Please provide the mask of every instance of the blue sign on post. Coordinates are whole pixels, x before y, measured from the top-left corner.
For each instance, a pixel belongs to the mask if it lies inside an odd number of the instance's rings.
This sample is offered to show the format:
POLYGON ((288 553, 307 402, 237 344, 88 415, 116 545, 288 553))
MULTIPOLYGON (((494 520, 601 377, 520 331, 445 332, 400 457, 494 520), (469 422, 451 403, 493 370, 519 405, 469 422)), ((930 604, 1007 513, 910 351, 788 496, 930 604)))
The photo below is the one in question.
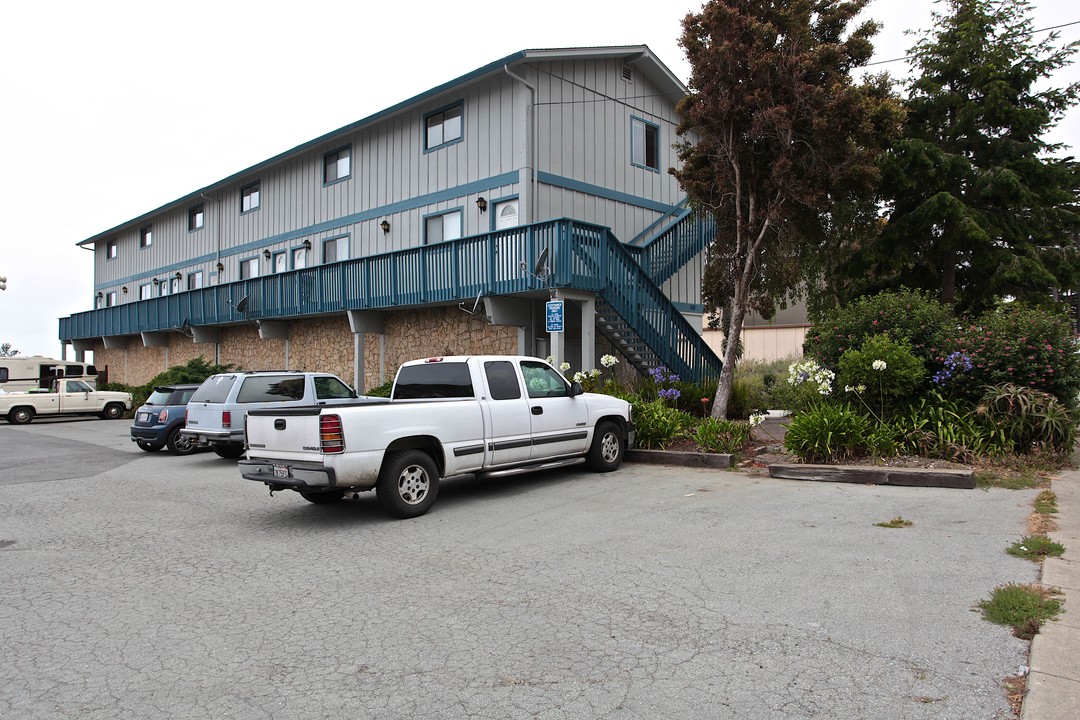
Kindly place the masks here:
POLYGON ((557 332, 563 332, 564 328, 564 302, 561 300, 555 300, 546 302, 546 329, 548 333, 557 332))

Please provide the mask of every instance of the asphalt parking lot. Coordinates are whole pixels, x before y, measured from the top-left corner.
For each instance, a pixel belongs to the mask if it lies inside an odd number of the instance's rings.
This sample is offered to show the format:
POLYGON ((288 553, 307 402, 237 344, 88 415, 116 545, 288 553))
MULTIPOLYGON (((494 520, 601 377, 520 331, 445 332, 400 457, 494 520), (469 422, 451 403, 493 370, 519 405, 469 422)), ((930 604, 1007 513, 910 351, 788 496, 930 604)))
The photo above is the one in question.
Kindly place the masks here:
POLYGON ((680 718, 965 718, 1009 718, 1000 680, 1026 662, 1026 643, 982 619, 972 606, 1002 582, 1035 582, 1038 567, 1003 552, 1021 534, 1035 491, 923 489, 784 481, 719 471, 632 464, 605 476, 574 469, 482 481, 469 477, 446 481, 431 513, 415 520, 394 521, 381 514, 373 495, 334 506, 318 506, 240 478, 234 462, 206 453, 183 457, 142 453, 128 438, 129 421, 78 420, 15 426, 0 423, 0 657, 0 718, 42 718, 680 718), (872 525, 899 515, 915 522, 909 529, 884 529, 872 525))

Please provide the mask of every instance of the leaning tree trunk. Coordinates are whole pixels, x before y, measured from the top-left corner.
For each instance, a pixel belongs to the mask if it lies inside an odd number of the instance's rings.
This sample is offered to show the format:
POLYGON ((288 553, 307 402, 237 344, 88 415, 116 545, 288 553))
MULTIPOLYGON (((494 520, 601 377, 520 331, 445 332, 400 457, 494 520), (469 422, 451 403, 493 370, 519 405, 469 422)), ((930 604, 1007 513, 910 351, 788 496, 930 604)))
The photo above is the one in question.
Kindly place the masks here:
POLYGON ((720 376, 711 414, 713 418, 726 419, 729 402, 734 381, 734 371, 738 360, 742 326, 746 311, 743 294, 737 292, 736 297, 731 304, 725 340, 726 347, 724 352, 723 365, 720 376))

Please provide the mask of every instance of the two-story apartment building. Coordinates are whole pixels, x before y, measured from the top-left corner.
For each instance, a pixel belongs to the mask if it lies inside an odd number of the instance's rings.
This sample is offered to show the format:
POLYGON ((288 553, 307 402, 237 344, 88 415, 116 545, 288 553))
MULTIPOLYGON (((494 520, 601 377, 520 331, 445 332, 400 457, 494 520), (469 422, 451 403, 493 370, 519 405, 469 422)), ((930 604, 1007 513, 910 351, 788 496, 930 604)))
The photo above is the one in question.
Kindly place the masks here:
POLYGON ((81 241, 95 250, 95 309, 60 319, 60 338, 79 354, 92 349, 97 366, 109 366, 110 380, 140 385, 168 367, 198 356, 251 369, 280 368, 334 371, 362 388, 382 384, 404 360, 425 356, 477 352, 552 355, 581 369, 595 368, 598 352, 614 352, 639 369, 664 364, 687 378, 719 374, 719 361, 701 337, 700 277, 711 225, 695 221, 669 168, 675 163, 675 106, 688 90, 645 46, 520 51, 81 241), (562 330, 555 330, 558 310, 550 301, 562 301, 562 330))

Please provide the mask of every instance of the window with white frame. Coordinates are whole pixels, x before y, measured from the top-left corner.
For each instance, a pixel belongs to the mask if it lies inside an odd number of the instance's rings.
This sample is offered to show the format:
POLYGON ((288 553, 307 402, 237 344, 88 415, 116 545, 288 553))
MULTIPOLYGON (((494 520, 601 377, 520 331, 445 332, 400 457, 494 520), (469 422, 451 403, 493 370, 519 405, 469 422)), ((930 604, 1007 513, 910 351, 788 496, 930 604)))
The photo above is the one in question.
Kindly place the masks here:
POLYGON ((204 205, 200 203, 188 209, 188 227, 189 231, 193 231, 198 230, 204 227, 204 205))
POLYGON ((152 245, 152 225, 148 225, 141 228, 140 231, 139 248, 146 248, 152 245))
POLYGON ((105 297, 106 301, 105 303, 106 307, 111 307, 117 305, 117 295, 116 291, 112 291, 107 293, 105 297))
POLYGON ((307 250, 303 247, 293 249, 293 268, 296 269, 305 268, 307 265, 307 250))
POLYGON ((436 112, 425 116, 425 149, 429 150, 458 141, 462 138, 463 127, 462 116, 462 103, 436 112))
POLYGON ((118 256, 118 241, 115 239, 111 239, 106 242, 106 258, 111 260, 112 259, 116 259, 118 256))
POLYGON ((424 238, 424 244, 433 244, 462 237, 462 210, 456 210, 436 215, 425 217, 424 238))
POLYGON ((631 158, 632 164, 654 170, 659 170, 659 126, 638 118, 631 118, 631 158))
POLYGON ((333 151, 324 155, 324 184, 330 184, 348 178, 351 173, 351 146, 333 151))
POLYGON ((187 290, 193 290, 199 289, 204 286, 203 281, 203 271, 200 270, 193 273, 189 273, 187 277, 187 290))
POLYGON ((179 293, 182 289, 182 282, 181 278, 174 277, 169 279, 170 288, 170 292, 173 294, 179 293))
POLYGON ((286 272, 288 269, 288 255, 284 252, 278 252, 273 255, 272 267, 275 274, 286 272))
POLYGON ((259 276, 258 258, 251 258, 240 262, 240 279, 242 280, 255 278, 259 276))
POLYGON ((152 296, 151 285, 148 283, 139 286, 139 300, 146 300, 151 299, 152 296))
POLYGON ((246 186, 241 189, 240 202, 240 209, 241 213, 252 211, 260 207, 260 183, 257 182, 246 186))
POLYGON ((169 284, 167 279, 163 281, 159 281, 158 286, 158 292, 159 296, 165 296, 169 295, 169 284))

